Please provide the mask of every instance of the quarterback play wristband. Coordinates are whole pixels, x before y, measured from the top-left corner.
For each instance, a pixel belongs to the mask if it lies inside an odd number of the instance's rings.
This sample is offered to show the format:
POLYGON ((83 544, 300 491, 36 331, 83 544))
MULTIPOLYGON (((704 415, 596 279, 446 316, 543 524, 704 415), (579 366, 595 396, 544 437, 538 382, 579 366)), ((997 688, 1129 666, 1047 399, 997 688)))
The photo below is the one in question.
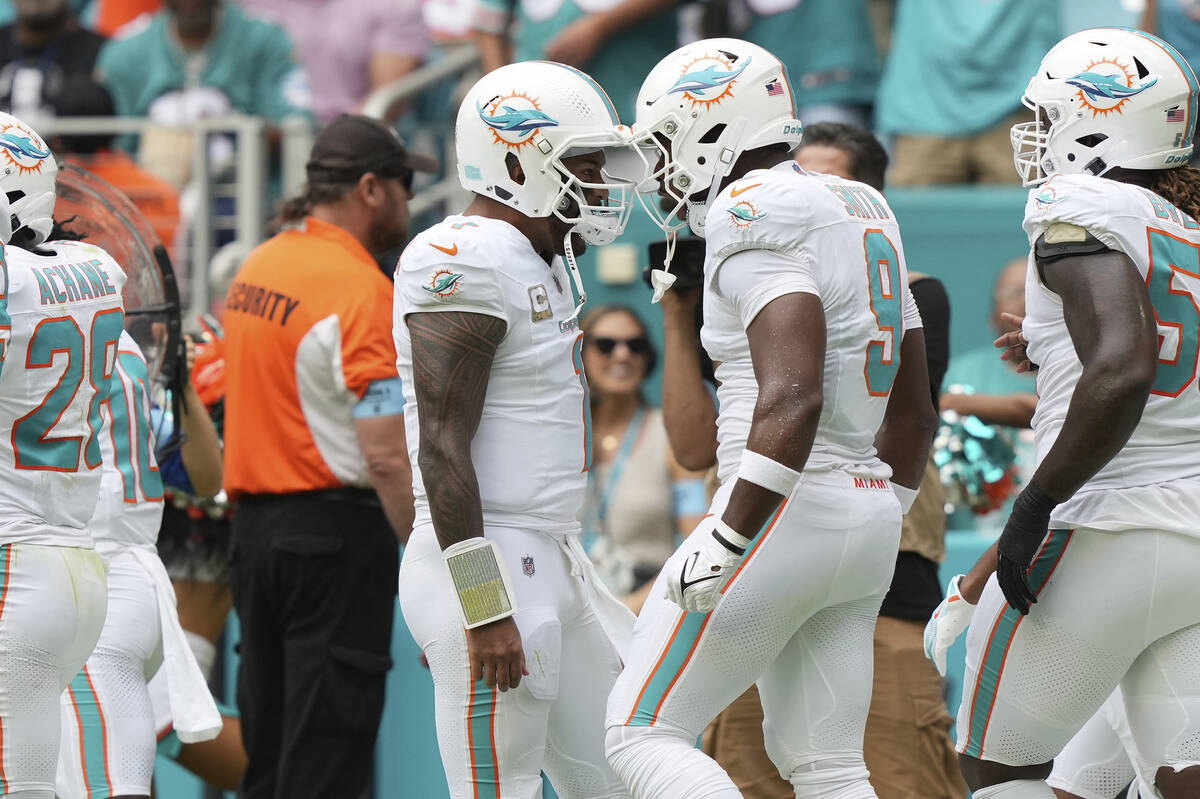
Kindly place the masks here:
POLYGON ((763 455, 747 449, 743 451, 736 478, 755 484, 772 492, 788 497, 800 479, 801 473, 763 455))
POLYGON ((464 627, 470 629, 512 616, 517 609, 508 574, 495 542, 478 537, 455 543, 443 551, 443 558, 454 586, 464 627))
POLYGON ((908 514, 918 495, 920 489, 911 489, 890 481, 889 482, 901 505, 902 515, 908 514))

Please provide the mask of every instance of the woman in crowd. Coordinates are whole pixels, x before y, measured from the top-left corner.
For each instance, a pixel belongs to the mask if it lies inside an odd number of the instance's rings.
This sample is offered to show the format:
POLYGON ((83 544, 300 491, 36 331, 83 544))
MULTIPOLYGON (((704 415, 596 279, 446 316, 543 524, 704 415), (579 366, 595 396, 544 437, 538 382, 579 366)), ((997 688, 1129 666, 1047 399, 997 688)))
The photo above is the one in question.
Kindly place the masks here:
POLYGON ((692 530, 706 508, 703 472, 688 472, 677 463, 669 447, 660 409, 648 406, 641 387, 654 368, 657 357, 643 322, 632 309, 622 306, 600 306, 584 316, 581 326, 584 334, 583 364, 589 387, 593 457, 582 519, 584 544, 610 588, 619 595, 633 594, 651 582, 675 548, 677 539, 692 530))

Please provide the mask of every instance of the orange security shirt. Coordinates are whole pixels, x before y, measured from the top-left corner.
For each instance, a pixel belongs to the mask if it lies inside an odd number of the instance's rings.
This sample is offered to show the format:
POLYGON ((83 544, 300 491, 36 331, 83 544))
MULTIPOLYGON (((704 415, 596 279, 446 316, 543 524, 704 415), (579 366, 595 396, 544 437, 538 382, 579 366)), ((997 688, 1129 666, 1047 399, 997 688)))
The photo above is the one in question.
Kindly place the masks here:
POLYGON ((226 404, 225 433, 225 489, 233 499, 243 493, 287 493, 350 486, 368 487, 367 471, 352 418, 353 408, 373 381, 398 377, 391 329, 391 284, 359 241, 340 227, 309 217, 298 228, 284 231, 256 248, 245 261, 227 295, 225 308, 226 404))

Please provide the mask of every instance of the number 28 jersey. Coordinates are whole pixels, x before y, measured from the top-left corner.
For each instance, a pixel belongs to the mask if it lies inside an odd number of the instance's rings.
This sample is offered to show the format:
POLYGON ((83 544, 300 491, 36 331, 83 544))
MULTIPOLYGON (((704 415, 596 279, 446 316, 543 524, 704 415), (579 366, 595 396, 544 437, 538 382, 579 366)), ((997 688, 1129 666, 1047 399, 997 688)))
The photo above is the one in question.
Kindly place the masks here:
POLYGON ((434 477, 423 474, 419 466, 419 417, 407 316, 416 313, 464 312, 502 318, 507 327, 493 359, 479 425, 472 441, 471 454, 479 488, 485 525, 565 532, 576 529, 591 458, 588 396, 582 369, 582 338, 574 314, 572 287, 560 258, 548 264, 517 229, 503 221, 475 216, 452 216, 414 238, 400 258, 395 277, 393 326, 399 373, 404 386, 406 434, 413 471, 417 526, 430 520, 426 487, 434 477))
MULTIPOLYGON (((1057 507, 1051 520, 1057 525, 1113 530, 1153 527, 1200 536, 1200 386, 1196 377, 1200 341, 1200 225, 1155 193, 1143 188, 1089 175, 1059 175, 1030 192, 1023 223, 1032 246, 1043 234, 1068 236, 1082 228, 1111 249, 1128 255, 1145 281, 1158 322, 1159 356, 1156 379, 1139 423, 1122 450, 1068 501, 1057 507), (1175 481, 1194 480, 1188 487, 1175 481)), ((1056 441, 1082 369, 1064 320, 1061 300, 1043 285, 1032 261, 1026 277, 1026 316, 1023 324, 1029 358, 1040 366, 1037 374, 1038 406, 1033 420, 1039 461, 1056 441)))
POLYGON ((746 332, 759 312, 773 299, 794 292, 819 296, 825 317, 826 335, 822 413, 805 470, 841 469, 868 478, 887 479, 891 468, 878 459, 874 443, 900 363, 900 346, 905 331, 922 325, 908 287, 908 278, 898 226, 882 195, 866 185, 828 175, 809 173, 789 160, 768 170, 755 170, 723 189, 706 216, 706 252, 702 342, 717 367, 719 475, 724 483, 737 472, 759 395, 746 332))
POLYGON ((33 253, 14 247, 5 248, 8 282, 6 297, 9 329, 0 331, 5 338, 0 376, 0 543, 26 542, 51 545, 92 547, 90 525, 100 493, 102 408, 108 399, 123 324, 122 295, 126 274, 102 249, 80 242, 48 242, 43 253, 33 253))

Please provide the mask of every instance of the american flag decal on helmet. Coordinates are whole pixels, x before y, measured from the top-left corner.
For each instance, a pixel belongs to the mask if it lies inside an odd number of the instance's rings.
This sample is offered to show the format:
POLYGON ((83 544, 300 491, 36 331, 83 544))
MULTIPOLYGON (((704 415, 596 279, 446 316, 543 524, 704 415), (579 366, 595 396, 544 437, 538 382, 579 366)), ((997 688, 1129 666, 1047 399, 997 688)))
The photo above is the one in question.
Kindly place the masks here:
POLYGON ((768 97, 781 96, 785 93, 783 87, 779 79, 773 79, 765 85, 766 92, 768 97))
POLYGON ((1166 111, 1166 121, 1169 123, 1181 123, 1185 121, 1186 113, 1182 108, 1176 106, 1166 111))

